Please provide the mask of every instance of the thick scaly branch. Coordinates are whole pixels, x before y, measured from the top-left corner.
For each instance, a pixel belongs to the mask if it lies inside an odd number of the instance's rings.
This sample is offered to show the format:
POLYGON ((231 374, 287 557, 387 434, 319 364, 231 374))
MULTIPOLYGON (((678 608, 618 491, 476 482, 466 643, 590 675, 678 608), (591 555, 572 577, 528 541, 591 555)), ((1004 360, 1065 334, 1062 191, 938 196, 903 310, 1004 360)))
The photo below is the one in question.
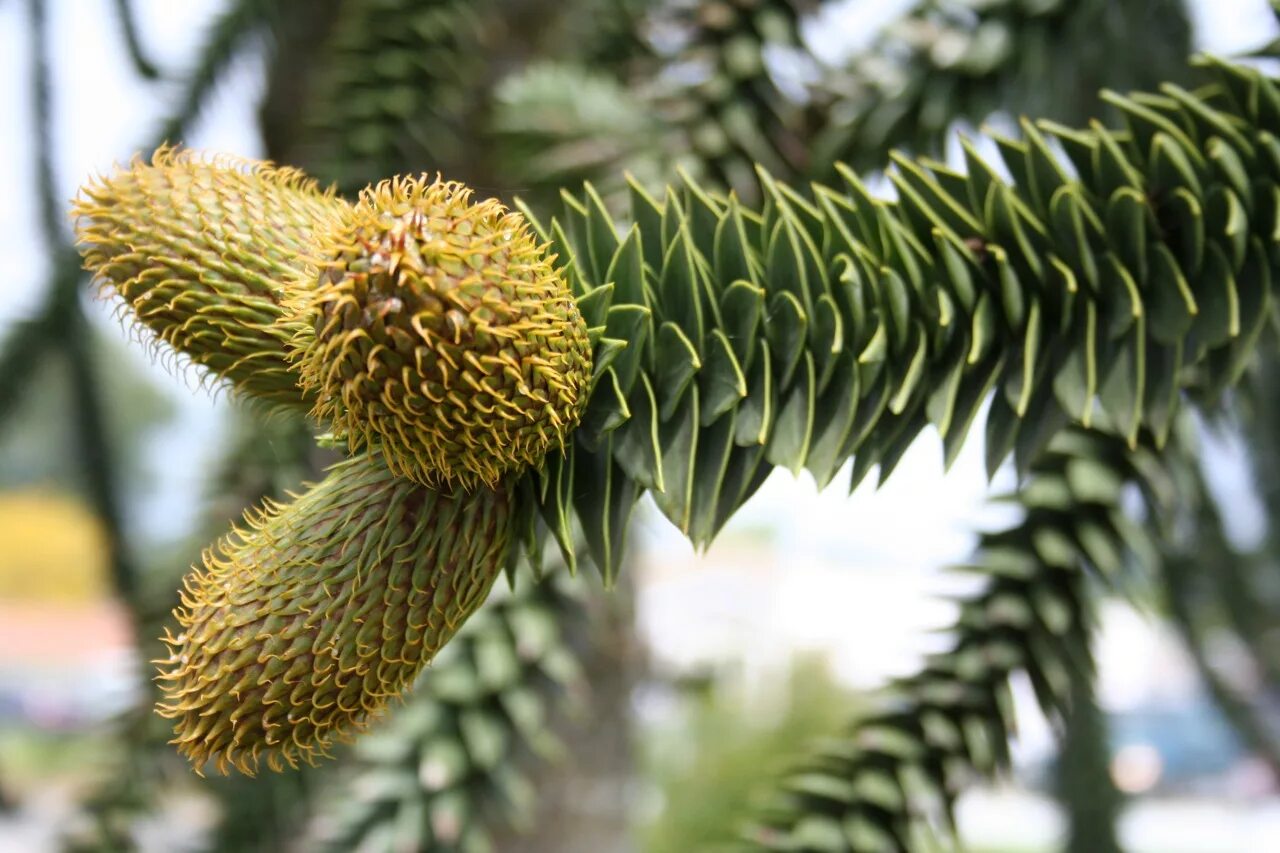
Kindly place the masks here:
POLYGON ((985 578, 982 590, 961 600, 950 651, 930 657, 916 674, 890 683, 878 708, 857 720, 846 734, 820 745, 774 788, 742 839, 755 850, 910 850, 933 829, 952 830, 954 800, 971 778, 992 776, 1008 767, 1008 740, 1015 728, 1009 678, 1021 672, 1027 676, 1044 711, 1055 721, 1069 707, 1075 677, 1091 678, 1089 577, 1111 585, 1136 568, 1151 571, 1156 553, 1150 531, 1131 522, 1120 505, 1126 484, 1137 484, 1150 509, 1167 513, 1172 498, 1159 455, 1147 446, 1131 452, 1122 440, 1074 428, 1061 433, 1038 458, 1016 499, 1026 515, 1009 529, 983 534, 967 569, 985 578))
POLYGON ((661 510, 696 543, 705 544, 775 466, 810 470, 822 486, 852 457, 854 485, 877 464, 883 480, 924 426, 937 426, 950 462, 991 391, 996 391, 986 424, 988 465, 993 469, 1012 451, 1022 466, 1066 423, 1103 426, 1134 442, 1144 427, 1163 443, 1186 384, 1210 396, 1239 378, 1270 315, 1280 169, 1280 87, 1256 71, 1204 59, 1209 85, 1193 93, 1169 84, 1156 93, 1103 96, 1125 116, 1126 128, 1076 130, 1055 124, 1023 122, 1024 140, 994 138, 1014 184, 965 144, 967 175, 932 161, 895 157, 891 178, 899 200, 878 200, 847 170, 841 187, 815 186, 811 199, 763 174, 767 200, 755 210, 686 181, 657 200, 634 188, 631 227, 622 231, 589 188, 542 230, 572 283, 596 344, 594 393, 571 452, 531 478, 545 523, 567 550, 571 509, 582 519, 593 559, 611 577, 632 504, 643 490, 652 490, 661 510))
POLYGON ((482 42, 484 16, 495 10, 471 0, 430 0, 416 3, 405 0, 350 0, 343 5, 324 50, 326 60, 319 77, 304 143, 312 148, 317 174, 338 179, 343 190, 354 190, 393 174, 419 171, 459 163, 465 156, 468 123, 477 98, 475 81, 484 78, 486 50, 482 42))
POLYGON ((1182 0, 996 0, 974 4, 921 0, 843 67, 827 71, 812 96, 826 121, 814 139, 812 174, 825 179, 840 161, 859 169, 880 167, 891 150, 904 147, 918 154, 939 154, 950 126, 959 118, 978 123, 994 113, 1028 114, 1070 123, 1083 122, 1099 112, 1095 93, 1104 85, 1117 89, 1141 88, 1189 79, 1185 61, 1191 50, 1191 26, 1182 0))

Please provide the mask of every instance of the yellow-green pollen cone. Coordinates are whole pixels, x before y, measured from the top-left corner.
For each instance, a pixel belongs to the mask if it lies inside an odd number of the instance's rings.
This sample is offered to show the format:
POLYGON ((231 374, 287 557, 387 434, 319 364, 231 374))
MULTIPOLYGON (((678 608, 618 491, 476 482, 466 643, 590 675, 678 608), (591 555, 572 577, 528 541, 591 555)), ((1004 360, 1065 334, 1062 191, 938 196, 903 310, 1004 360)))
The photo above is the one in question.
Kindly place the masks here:
POLYGON ((446 494, 392 475, 378 454, 363 454, 334 467, 324 480, 289 505, 269 505, 205 553, 203 568, 187 576, 182 605, 176 612, 179 630, 165 638, 171 650, 158 676, 165 696, 157 711, 175 720, 175 744, 199 772, 207 765, 224 774, 233 768, 251 775, 263 764, 275 770, 324 757, 331 742, 363 727, 388 701, 408 688, 424 666, 486 598, 500 570, 512 532, 510 496, 505 486, 446 494))
POLYGON ((319 235, 322 259, 316 285, 293 289, 291 322, 303 330, 294 342, 301 387, 317 401, 313 413, 356 447, 380 447, 393 472, 426 485, 455 484, 471 489, 540 463, 549 450, 561 446, 585 408, 591 372, 591 354, 585 323, 566 284, 520 214, 491 199, 473 203, 470 190, 460 184, 422 177, 393 179, 368 189, 332 229, 319 235))
POLYGON ((281 322, 286 284, 306 277, 316 246, 314 232, 326 229, 350 208, 348 203, 323 190, 301 172, 267 163, 162 147, 148 163, 137 158, 106 177, 86 183, 73 204, 77 236, 86 267, 107 292, 118 296, 133 320, 162 342, 230 384, 247 398, 290 407, 307 405, 288 362, 286 343, 295 332, 281 322))

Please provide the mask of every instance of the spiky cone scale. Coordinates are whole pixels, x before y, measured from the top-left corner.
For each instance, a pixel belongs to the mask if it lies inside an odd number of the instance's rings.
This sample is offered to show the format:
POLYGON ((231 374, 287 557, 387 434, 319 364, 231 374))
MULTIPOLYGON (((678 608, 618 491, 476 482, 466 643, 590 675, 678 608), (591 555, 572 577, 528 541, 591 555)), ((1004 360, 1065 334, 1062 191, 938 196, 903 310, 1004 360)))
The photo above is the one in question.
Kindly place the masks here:
POLYGON ((472 488, 539 463, 580 420, 591 374, 591 353, 585 323, 571 292, 522 216, 492 199, 473 203, 469 188, 427 177, 397 178, 367 189, 335 229, 319 235, 323 256, 317 284, 292 290, 295 325, 302 329, 295 343, 302 387, 317 401, 313 412, 356 446, 381 445, 392 471, 426 485, 449 483, 472 488))
POLYGON ((510 496, 505 486, 446 493, 392 475, 377 453, 365 453, 335 466, 321 482, 287 505, 270 504, 204 554, 204 566, 187 577, 181 606, 175 611, 180 633, 165 637, 171 651, 158 676, 164 695, 158 713, 175 720, 175 743, 198 770, 209 764, 224 774, 233 768, 252 775, 263 762, 272 769, 314 762, 334 740, 362 728, 387 701, 407 689, 424 666, 484 600, 500 570, 512 530, 510 496))
POLYGON ((82 188, 72 208, 84 264, 107 292, 117 294, 133 318, 157 338, 250 397, 280 405, 304 406, 304 399, 288 363, 286 343, 294 332, 282 323, 281 299, 286 282, 305 280, 315 249, 314 232, 339 219, 350 206, 296 170, 227 156, 207 157, 193 151, 162 147, 148 163, 139 158, 82 188))

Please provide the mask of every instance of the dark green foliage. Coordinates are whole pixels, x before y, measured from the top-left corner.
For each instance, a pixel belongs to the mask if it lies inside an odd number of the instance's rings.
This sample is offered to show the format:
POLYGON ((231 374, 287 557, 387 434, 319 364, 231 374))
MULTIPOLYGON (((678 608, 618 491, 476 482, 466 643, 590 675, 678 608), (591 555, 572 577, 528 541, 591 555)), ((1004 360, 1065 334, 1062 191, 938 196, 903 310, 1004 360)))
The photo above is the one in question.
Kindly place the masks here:
POLYGON ((308 157, 317 175, 337 180, 344 191, 353 191, 390 175, 418 172, 457 164, 467 156, 467 124, 482 95, 482 82, 487 74, 482 18, 494 13, 491 3, 471 0, 348 0, 340 9, 324 53, 309 114, 308 144, 316 149, 308 157))
POLYGON ((803 104, 781 90, 767 63, 769 50, 801 50, 800 23, 803 14, 817 7, 821 0, 715 0, 711 2, 674 4, 673 22, 683 43, 674 61, 684 67, 682 73, 656 81, 654 97, 661 116, 683 129, 688 150, 714 186, 735 189, 752 199, 758 195, 756 169, 760 166, 781 177, 805 173, 809 156, 803 104))
POLYGON ((1145 428, 1163 445, 1184 386, 1210 398, 1239 378, 1268 317, 1280 166, 1280 88, 1258 72, 1206 60, 1202 70, 1214 82, 1193 93, 1169 84, 1159 94, 1105 95, 1124 115, 1126 128, 1075 130, 1054 123, 1023 124, 1024 140, 994 137, 1015 186, 967 147, 967 176, 932 161, 896 158, 891 178, 900 201, 878 200, 846 169, 841 188, 816 187, 812 201, 761 173, 767 199, 758 210, 707 192, 689 179, 658 201, 635 189, 630 230, 619 229, 589 188, 542 230, 565 267, 597 342, 595 391, 571 453, 531 478, 545 525, 569 551, 568 517, 576 509, 593 559, 610 579, 632 504, 649 489, 663 513, 697 544, 705 545, 774 466, 810 471, 822 486, 853 456, 853 486, 877 465, 883 481, 923 426, 935 425, 952 460, 990 390, 997 390, 986 424, 988 467, 993 470, 1012 452, 1023 471, 1060 427, 1072 422, 1107 428, 1134 443, 1145 428))
POLYGON ((556 4, 559 15, 548 37, 555 46, 553 50, 544 50, 542 54, 555 54, 564 60, 570 60, 582 66, 607 72, 621 79, 632 73, 644 63, 654 57, 654 50, 647 33, 652 16, 667 4, 668 0, 573 0, 556 4))
POLYGON ((956 3, 945 0, 922 0, 880 34, 875 44, 823 78, 814 97, 830 118, 815 139, 813 173, 825 178, 838 160, 859 169, 879 168, 890 149, 903 147, 920 154, 938 153, 948 130, 958 118, 979 123, 998 111, 1015 117, 1023 114, 1075 124, 1100 116, 1096 92, 1105 87, 1122 90, 1188 80, 1185 61, 1191 50, 1191 32, 1182 0, 989 0, 979 3, 956 3))
POLYGON ((519 188, 520 195, 545 210, 558 200, 562 186, 597 180, 615 209, 625 205, 625 174, 629 172, 645 186, 661 181, 674 147, 648 100, 612 76, 576 65, 544 63, 533 65, 503 80, 496 89, 490 129, 506 180, 519 188))
MULTIPOLYGON (((635 19, 638 37, 663 46, 621 68, 609 66, 630 89, 636 118, 664 131, 653 135, 664 164, 684 164, 711 189, 731 189, 751 203, 762 198, 756 167, 763 167, 779 180, 834 179, 836 161, 861 169, 879 168, 894 147, 934 155, 956 119, 980 122, 997 113, 1030 115, 1071 123, 1084 123, 1106 111, 1095 95, 1104 85, 1121 90, 1189 80, 1190 29, 1181 0, 1005 0, 968 4, 923 0, 912 5, 844 64, 828 65, 812 53, 800 30, 805 18, 822 6, 821 0, 711 0, 663 5, 635 19), (1134 49, 1133 33, 1144 33, 1143 49, 1134 49)), ((612 127, 604 120, 609 110, 591 111, 591 98, 553 108, 542 101, 544 124, 554 129, 555 155, 540 158, 530 180, 568 185, 589 177, 611 203, 621 161, 640 174, 643 187, 660 187, 665 181, 647 180, 653 145, 633 162, 621 159, 636 146, 630 122, 612 127)), ((519 120, 522 100, 498 103, 494 130, 500 141, 519 120)), ((523 74, 541 74, 535 67, 505 84, 524 92, 523 74)))
POLYGON ((783 179, 804 174, 809 158, 807 136, 817 127, 803 98, 783 93, 767 62, 771 51, 791 51, 812 61, 799 38, 802 15, 820 5, 816 0, 709 0, 705 2, 655 2, 651 0, 582 0, 583 7, 625 5, 626 36, 616 29, 584 39, 584 57, 551 65, 535 63, 507 77, 500 86, 490 126, 507 180, 540 209, 561 188, 591 179, 612 212, 625 206, 624 170, 644 187, 662 187, 677 165, 686 167, 712 188, 730 188, 752 201, 761 195, 755 168, 760 163, 783 179), (592 56, 608 59, 596 46, 618 40, 620 61, 594 61, 592 56))

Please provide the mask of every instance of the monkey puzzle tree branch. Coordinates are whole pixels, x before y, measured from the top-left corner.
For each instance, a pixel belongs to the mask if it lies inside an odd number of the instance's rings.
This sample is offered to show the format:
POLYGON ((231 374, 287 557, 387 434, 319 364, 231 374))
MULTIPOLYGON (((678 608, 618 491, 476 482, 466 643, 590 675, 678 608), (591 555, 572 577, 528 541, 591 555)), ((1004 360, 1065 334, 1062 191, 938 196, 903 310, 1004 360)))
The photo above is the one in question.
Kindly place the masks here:
POLYGON ((58 199, 53 163, 54 146, 47 18, 44 0, 29 0, 28 11, 32 57, 31 79, 34 123, 38 140, 36 158, 37 192, 43 236, 53 258, 54 273, 43 312, 36 319, 24 322, 6 340, 0 368, 5 378, 0 383, 0 402, 15 402, 40 363, 54 350, 61 350, 70 365, 77 456, 88 495, 108 542, 108 559, 115 593, 130 608, 136 607, 136 578, 125 540, 115 468, 89 346, 91 335, 79 299, 79 289, 83 279, 61 225, 62 207, 58 199))
POLYGON ((317 175, 338 180, 343 191, 355 191, 388 175, 437 169, 466 160, 466 125, 482 98, 475 83, 485 75, 484 21, 500 11, 468 0, 429 0, 425 2, 354 0, 343 5, 325 50, 327 61, 319 73, 303 144, 312 151, 317 175))
POLYGON ((1097 91, 1104 86, 1122 90, 1186 81, 1191 77, 1185 61, 1192 49, 1191 26, 1182 0, 990 0, 977 4, 926 0, 916 3, 847 63, 822 75, 813 96, 824 119, 814 136, 811 175, 826 180, 840 161, 858 169, 879 168, 891 150, 902 147, 916 154, 940 154, 948 131, 957 119, 978 123, 995 113, 1028 114, 1070 123, 1083 122, 1098 114, 1097 91))
POLYGON ((1007 529, 981 535, 977 549, 964 569, 985 579, 981 590, 959 601, 959 614, 949 632, 954 639, 950 650, 930 656, 916 674, 894 681, 883 691, 878 709, 855 721, 845 734, 818 745, 772 788, 741 838, 752 850, 912 850, 934 831, 954 832, 954 802, 974 778, 989 778, 1009 768, 1008 740, 1016 728, 1008 679, 1025 673, 1049 719, 1061 724, 1082 684, 1092 680, 1090 585, 1117 583, 1137 566, 1148 572, 1157 553, 1151 531, 1128 520, 1121 503, 1125 487, 1135 484, 1153 512, 1165 513, 1176 496, 1163 487, 1161 457, 1148 446, 1132 452, 1122 439, 1074 427, 1060 433, 1034 463, 1015 499, 1025 517, 1007 529))
POLYGON ((996 392, 986 425, 988 466, 993 470, 1011 451, 1023 466, 1068 422, 1106 427, 1133 442, 1144 427, 1163 443, 1186 385, 1210 396, 1238 379, 1267 325, 1276 259, 1280 89, 1259 72, 1205 59, 1200 64, 1212 83, 1193 93, 1170 84, 1156 94, 1103 95, 1125 115, 1126 128, 1075 130, 1054 124, 1023 122, 1024 140, 993 137, 1013 184, 966 142, 966 175, 927 159, 896 157, 890 176, 898 200, 878 199, 847 169, 840 187, 815 186, 811 198, 764 175, 767 198, 758 210, 709 193, 688 179, 658 200, 634 188, 631 226, 622 230, 591 190, 566 198, 564 215, 540 227, 572 285, 596 342, 594 392, 570 453, 530 476, 546 528, 567 548, 570 514, 582 518, 591 555, 609 578, 634 500, 650 489, 663 512, 696 543, 705 544, 775 466, 810 470, 822 486, 852 457, 854 485, 876 465, 883 481, 923 427, 935 425, 952 460, 991 390, 996 392))
MULTIPOLYGON (((949 460, 994 390, 986 427, 989 467, 1013 453, 1025 471, 1066 424, 1101 427, 1135 447, 1141 434, 1159 446, 1167 439, 1184 388, 1206 395, 1235 382, 1266 325, 1278 229, 1280 91, 1255 71, 1205 59, 1206 88, 1108 97, 1127 118, 1126 130, 1024 124, 1025 140, 994 139, 1013 184, 968 145, 965 175, 928 160, 894 159, 897 201, 877 199, 847 170, 842 188, 815 187, 810 197, 761 173, 766 199, 757 210, 686 181, 659 200, 633 190, 633 224, 619 228, 589 186, 581 198, 566 196, 566 216, 538 228, 556 258, 555 270, 520 218, 492 202, 473 203, 464 189, 423 179, 396 179, 368 189, 354 206, 320 197, 314 234, 275 266, 258 262, 276 247, 272 199, 299 190, 298 174, 242 163, 161 155, 153 165, 135 163, 95 189, 81 209, 91 266, 125 298, 138 320, 245 393, 292 405, 314 394, 313 413, 367 455, 286 507, 273 508, 259 530, 230 544, 236 576, 223 593, 180 615, 187 639, 206 630, 224 646, 210 646, 208 664, 177 673, 179 696, 198 696, 220 715, 208 717, 193 706, 185 739, 198 739, 203 726, 214 727, 222 764, 295 756, 288 738, 322 750, 331 732, 313 738, 332 687, 357 718, 400 689, 436 648, 407 639, 390 679, 369 670, 373 633, 344 631, 310 649, 293 608, 317 579, 283 596, 250 597, 295 574, 259 540, 284 535, 292 547, 340 560, 344 546, 360 551, 360 571, 393 573, 407 559, 432 590, 457 568, 433 548, 444 521, 410 528, 381 513, 362 482, 414 480, 432 501, 471 505, 464 495, 482 483, 510 492, 510 518, 483 557, 483 569, 514 566, 515 547, 537 564, 549 535, 573 564, 572 520, 580 520, 591 557, 612 581, 635 499, 644 491, 698 545, 705 545, 775 466, 807 470, 824 486, 853 458, 853 484, 878 465, 884 479, 924 425, 938 427, 949 460), (244 670, 255 653, 294 678, 298 712, 285 720, 264 703, 242 714, 202 687, 244 670), (172 217, 156 216, 133 186, 156 183, 181 191, 172 217), (238 180, 239 196, 207 203, 192 189, 238 180), (312 655, 336 659, 340 684, 303 665, 312 655), (329 508, 359 504, 357 531, 334 523, 329 508), (234 624, 253 623, 252 643, 226 648, 234 624), (164 247, 134 252, 123 235, 137 230, 164 247), (247 348, 215 363, 219 340, 247 348), (205 240, 235 243, 240 253, 218 250, 205 240)), ((371 606, 365 586, 332 605, 335 624, 359 623, 371 606)), ((398 597, 378 612, 394 635, 406 612, 398 597)), ((207 571, 195 587, 225 590, 207 571)))
POLYGON ((152 80, 159 78, 159 71, 151 60, 142 44, 137 25, 137 21, 132 0, 113 0, 117 21, 131 61, 136 72, 145 79, 152 80))

